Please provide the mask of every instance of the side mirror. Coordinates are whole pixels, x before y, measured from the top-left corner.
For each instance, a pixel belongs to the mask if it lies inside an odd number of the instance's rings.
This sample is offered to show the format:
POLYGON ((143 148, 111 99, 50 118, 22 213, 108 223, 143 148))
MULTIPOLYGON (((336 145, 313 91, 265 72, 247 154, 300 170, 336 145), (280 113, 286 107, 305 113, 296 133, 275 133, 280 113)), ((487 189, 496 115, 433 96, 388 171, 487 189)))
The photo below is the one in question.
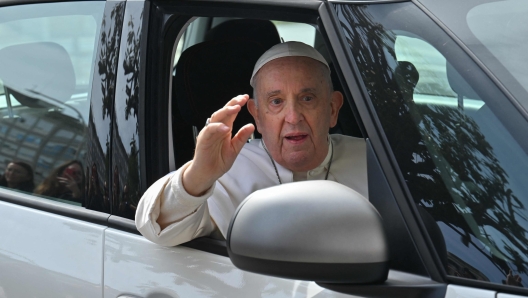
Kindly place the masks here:
POLYGON ((306 280, 329 283, 373 283, 386 281, 388 273, 388 248, 381 217, 377 211, 365 198, 355 191, 343 185, 330 181, 307 181, 281 185, 254 192, 241 203, 231 221, 227 237, 227 248, 229 256, 235 266, 243 270, 285 278, 306 280))

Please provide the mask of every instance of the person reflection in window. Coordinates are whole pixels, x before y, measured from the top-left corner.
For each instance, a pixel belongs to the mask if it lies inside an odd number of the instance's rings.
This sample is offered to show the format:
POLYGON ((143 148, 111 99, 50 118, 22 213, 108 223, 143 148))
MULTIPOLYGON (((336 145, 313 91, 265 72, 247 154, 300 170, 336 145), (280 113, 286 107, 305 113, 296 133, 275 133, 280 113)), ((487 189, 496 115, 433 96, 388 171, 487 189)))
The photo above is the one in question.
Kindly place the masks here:
POLYGON ((503 284, 521 287, 523 287, 521 277, 518 275, 514 275, 512 270, 510 268, 508 275, 506 276, 506 280, 502 280, 503 284))
POLYGON ((33 192, 35 187, 34 182, 34 176, 32 167, 28 164, 24 162, 18 161, 12 161, 8 163, 8 164, 4 173, 0 178, 0 186, 23 191, 28 192, 33 192))
POLYGON ((82 170, 83 168, 81 162, 76 160, 73 160, 61 165, 53 170, 49 175, 37 188, 35 192, 37 194, 83 203, 83 196, 82 191, 84 188, 84 174, 82 170))

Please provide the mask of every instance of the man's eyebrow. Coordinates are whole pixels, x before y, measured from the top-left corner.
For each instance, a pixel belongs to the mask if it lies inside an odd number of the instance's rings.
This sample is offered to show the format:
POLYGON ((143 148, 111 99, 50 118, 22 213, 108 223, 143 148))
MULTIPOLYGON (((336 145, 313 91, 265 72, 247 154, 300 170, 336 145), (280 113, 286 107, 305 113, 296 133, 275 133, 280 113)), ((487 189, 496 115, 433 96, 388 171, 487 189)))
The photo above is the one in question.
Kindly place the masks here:
MULTIPOLYGON (((300 93, 316 93, 316 89, 314 88, 304 88, 300 90, 300 93)), ((277 95, 281 93, 281 90, 275 90, 267 93, 266 94, 267 97, 271 97, 277 95)))
POLYGON ((266 96, 269 97, 274 96, 281 93, 281 90, 276 90, 266 93, 266 96))
POLYGON ((305 93, 316 93, 316 89, 314 88, 305 88, 300 90, 302 91, 300 92, 305 93))

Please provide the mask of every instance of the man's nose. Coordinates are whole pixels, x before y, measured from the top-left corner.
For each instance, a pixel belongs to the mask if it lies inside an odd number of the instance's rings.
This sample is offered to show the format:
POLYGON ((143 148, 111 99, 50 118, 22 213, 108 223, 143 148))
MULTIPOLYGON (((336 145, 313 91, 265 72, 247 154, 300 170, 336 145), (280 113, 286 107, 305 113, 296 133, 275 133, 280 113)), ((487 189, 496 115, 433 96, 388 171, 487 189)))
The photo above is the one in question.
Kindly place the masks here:
POLYGON ((294 102, 290 102, 286 107, 285 114, 285 121, 291 124, 296 124, 304 119, 303 114, 299 106, 294 102))

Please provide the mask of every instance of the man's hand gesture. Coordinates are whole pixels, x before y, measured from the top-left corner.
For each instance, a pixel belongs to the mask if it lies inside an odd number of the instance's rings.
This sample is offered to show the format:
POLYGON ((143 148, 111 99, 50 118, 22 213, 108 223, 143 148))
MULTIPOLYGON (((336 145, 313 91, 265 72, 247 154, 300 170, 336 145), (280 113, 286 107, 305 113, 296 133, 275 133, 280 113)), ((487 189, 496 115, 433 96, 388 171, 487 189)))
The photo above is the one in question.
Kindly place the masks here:
POLYGON ((239 95, 231 100, 222 108, 212 114, 209 124, 202 129, 198 135, 194 158, 183 174, 183 186, 188 193, 194 196, 199 196, 206 192, 215 182, 219 178, 230 169, 239 153, 249 137, 254 132, 255 128, 253 124, 247 124, 240 129, 233 138, 231 138, 234 119, 249 99, 249 95, 239 95))

